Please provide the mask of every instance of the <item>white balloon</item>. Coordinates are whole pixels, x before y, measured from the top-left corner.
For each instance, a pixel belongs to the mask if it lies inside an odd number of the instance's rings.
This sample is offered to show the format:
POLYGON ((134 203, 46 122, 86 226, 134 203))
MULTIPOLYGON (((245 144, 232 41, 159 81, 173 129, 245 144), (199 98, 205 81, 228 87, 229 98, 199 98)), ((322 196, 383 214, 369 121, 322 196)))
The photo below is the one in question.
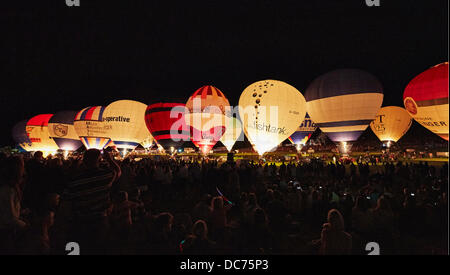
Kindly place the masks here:
POLYGON ((222 136, 220 140, 225 147, 226 147, 229 152, 232 148, 238 139, 241 138, 243 141, 242 131, 243 133, 242 125, 241 121, 237 118, 228 116, 224 116, 225 118, 225 132, 223 136, 222 136))
POLYGON ((304 119, 306 114, 306 102, 304 96, 294 87, 284 82, 275 80, 264 80, 252 84, 243 91, 239 100, 239 112, 245 133, 256 151, 261 155, 273 149, 290 136, 294 132, 304 119))
POLYGON ((103 116, 103 121, 110 127, 109 136, 118 149, 127 150, 134 150, 134 148, 147 138, 150 134, 145 123, 145 113, 147 106, 146 104, 136 101, 130 100, 119 100, 110 104, 105 108, 103 116))

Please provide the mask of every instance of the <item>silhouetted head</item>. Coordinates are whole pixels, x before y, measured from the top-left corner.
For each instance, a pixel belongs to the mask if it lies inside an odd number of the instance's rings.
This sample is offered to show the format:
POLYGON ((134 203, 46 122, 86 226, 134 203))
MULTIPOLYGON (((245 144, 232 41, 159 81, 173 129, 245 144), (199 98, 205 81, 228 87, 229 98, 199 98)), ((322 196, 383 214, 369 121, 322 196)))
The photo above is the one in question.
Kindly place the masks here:
POLYGON ((41 151, 36 151, 33 156, 35 158, 33 159, 42 160, 43 158, 43 152, 41 151))
POLYGON ((257 198, 255 193, 250 193, 248 199, 249 204, 252 205, 256 205, 257 203, 257 198))
POLYGON ((156 217, 155 224, 157 227, 159 229, 165 232, 170 232, 172 228, 173 220, 173 215, 167 212, 165 212, 160 214, 156 217))
POLYGON ((198 238, 203 239, 207 239, 208 231, 207 225, 205 221, 201 220, 199 220, 195 222, 193 226, 192 233, 198 238))
POLYGON ((213 210, 216 210, 223 209, 223 198, 221 197, 214 197, 212 201, 212 206, 213 210))
POLYGON ((117 194, 118 198, 117 196, 117 201, 120 203, 128 200, 128 193, 124 191, 121 191, 117 194))
POLYGON ((84 154, 83 159, 83 163, 86 167, 90 168, 94 168, 98 167, 100 161, 101 155, 101 154, 100 150, 96 149, 88 149, 84 154))
POLYGON ((266 225, 267 221, 267 218, 265 213, 263 209, 259 208, 258 208, 254 210, 254 221, 255 225, 266 225))
POLYGON ((333 230, 341 231, 344 230, 345 226, 344 225, 344 221, 343 217, 340 212, 336 209, 332 209, 328 212, 328 216, 327 218, 328 222, 333 230))
POLYGON ((379 210, 383 210, 387 211, 391 209, 389 202, 384 196, 382 196, 378 199, 377 204, 377 205, 376 209, 379 210))

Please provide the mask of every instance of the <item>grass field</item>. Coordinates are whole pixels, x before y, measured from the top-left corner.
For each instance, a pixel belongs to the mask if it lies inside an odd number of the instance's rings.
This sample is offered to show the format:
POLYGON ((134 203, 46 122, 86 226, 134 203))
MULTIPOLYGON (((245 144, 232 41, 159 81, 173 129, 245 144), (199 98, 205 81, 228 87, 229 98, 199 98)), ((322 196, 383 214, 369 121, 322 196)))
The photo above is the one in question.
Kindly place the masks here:
MULTIPOLYGON (((406 159, 401 158, 398 160, 407 163, 412 163, 427 162, 432 165, 440 166, 449 161, 448 158, 443 157, 441 158, 426 158, 406 159)), ((234 160, 251 159, 255 161, 259 159, 258 154, 254 153, 236 153, 234 156, 234 160)), ((275 157, 286 157, 293 158, 297 157, 297 153, 275 152, 271 152, 263 156, 266 158, 275 157)), ((330 158, 335 154, 327 152, 321 152, 319 153, 308 154, 304 157, 313 158, 321 158, 325 156, 330 158)), ((209 157, 216 158, 226 158, 228 153, 213 153, 208 155, 209 157)), ((199 153, 182 153, 178 156, 193 157, 200 157, 199 153)), ((350 157, 356 158, 367 154, 364 152, 355 152, 351 153, 350 157)), ((266 161, 270 164, 274 164, 278 166, 283 163, 280 161, 266 161)), ((376 156, 377 155, 381 155, 381 152, 372 152, 368 155, 376 156)), ((136 157, 149 157, 149 155, 136 155, 136 157)), ((152 155, 153 156, 167 156, 162 154, 152 155)), ((289 164, 289 159, 284 162, 289 164)))

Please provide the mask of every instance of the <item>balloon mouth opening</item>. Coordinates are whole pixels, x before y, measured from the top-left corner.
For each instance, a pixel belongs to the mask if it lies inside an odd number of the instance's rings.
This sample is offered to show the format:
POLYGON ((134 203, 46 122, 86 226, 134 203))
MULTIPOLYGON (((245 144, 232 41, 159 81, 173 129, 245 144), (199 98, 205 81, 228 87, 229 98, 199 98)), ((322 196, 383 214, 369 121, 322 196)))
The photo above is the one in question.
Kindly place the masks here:
POLYGON ((122 158, 124 158, 130 154, 133 150, 131 149, 121 148, 116 149, 118 150, 119 154, 122 158))
POLYGON ((386 140, 383 144, 387 149, 391 148, 391 146, 395 143, 393 141, 389 140, 387 142, 386 140))
POLYGON ((344 142, 339 142, 337 145, 340 154, 342 154, 344 156, 348 156, 351 151, 352 145, 350 142, 342 141, 344 142))

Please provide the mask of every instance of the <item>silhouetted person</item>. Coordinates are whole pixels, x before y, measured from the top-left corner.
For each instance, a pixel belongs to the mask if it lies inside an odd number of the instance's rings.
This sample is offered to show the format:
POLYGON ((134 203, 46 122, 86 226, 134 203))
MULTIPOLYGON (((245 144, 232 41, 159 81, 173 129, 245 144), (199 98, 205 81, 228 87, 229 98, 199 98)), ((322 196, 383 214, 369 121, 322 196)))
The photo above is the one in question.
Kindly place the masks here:
MULTIPOLYGON (((73 176, 66 189, 63 196, 64 201, 70 203, 71 214, 73 225, 74 241, 79 239, 79 244, 85 251, 92 246, 98 249, 96 245, 105 237, 108 226, 108 210, 111 206, 111 201, 110 192, 113 182, 121 176, 121 170, 108 151, 104 151, 103 158, 110 166, 110 169, 104 169, 99 167, 102 156, 99 150, 95 149, 89 149, 84 153, 83 160, 83 167, 77 174, 73 176)), ((94 253, 98 251, 87 251, 94 253)))
POLYGON ((352 249, 352 239, 351 235, 344 231, 345 227, 343 218, 340 212, 335 209, 333 209, 328 212, 327 223, 324 224, 321 235, 321 245, 319 253, 325 255, 343 255, 350 254, 352 249))

